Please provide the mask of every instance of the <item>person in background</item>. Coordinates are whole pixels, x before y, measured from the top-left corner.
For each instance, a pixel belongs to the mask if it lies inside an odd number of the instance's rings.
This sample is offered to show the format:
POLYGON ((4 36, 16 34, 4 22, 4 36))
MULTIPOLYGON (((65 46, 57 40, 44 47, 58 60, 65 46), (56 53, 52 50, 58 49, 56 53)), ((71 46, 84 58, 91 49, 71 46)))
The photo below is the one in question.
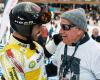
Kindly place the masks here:
POLYGON ((53 62, 53 64, 57 65, 58 69, 58 80, 100 80, 100 46, 97 42, 90 38, 87 32, 87 26, 86 15, 84 9, 80 8, 76 8, 78 9, 72 9, 74 10, 67 11, 61 14, 61 23, 60 21, 61 27, 60 33, 61 35, 63 40, 62 41, 57 47, 57 48, 54 55, 53 56, 54 58, 52 62, 53 62))
POLYGON ((99 29, 97 28, 93 28, 91 37, 92 37, 95 41, 100 42, 99 29))
POLYGON ((34 40, 33 36, 37 37, 41 30, 42 24, 44 24, 50 21, 50 17, 51 17, 50 13, 44 11, 43 8, 39 7, 37 4, 30 2, 20 2, 22 3, 18 3, 11 11, 9 16, 10 18, 10 24, 13 30, 13 32, 11 34, 10 39, 7 45, 5 45, 1 53, 0 57, 0 61, 2 68, 2 79, 9 80, 47 80, 47 75, 45 70, 44 59, 44 51, 42 47, 35 41, 34 40))
POLYGON ((45 46, 48 35, 48 31, 46 26, 42 25, 41 31, 39 37, 38 35, 38 40, 37 40, 40 45, 44 47, 45 46))

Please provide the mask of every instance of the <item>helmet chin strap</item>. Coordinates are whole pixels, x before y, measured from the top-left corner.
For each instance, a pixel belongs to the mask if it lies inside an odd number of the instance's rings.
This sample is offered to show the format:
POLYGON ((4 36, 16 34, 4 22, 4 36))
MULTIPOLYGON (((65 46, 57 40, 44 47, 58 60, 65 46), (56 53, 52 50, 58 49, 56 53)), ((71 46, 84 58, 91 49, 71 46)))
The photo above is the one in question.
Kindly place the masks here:
POLYGON ((30 49, 32 50, 36 48, 35 43, 34 45, 33 40, 31 36, 29 37, 27 37, 27 39, 30 45, 30 49))

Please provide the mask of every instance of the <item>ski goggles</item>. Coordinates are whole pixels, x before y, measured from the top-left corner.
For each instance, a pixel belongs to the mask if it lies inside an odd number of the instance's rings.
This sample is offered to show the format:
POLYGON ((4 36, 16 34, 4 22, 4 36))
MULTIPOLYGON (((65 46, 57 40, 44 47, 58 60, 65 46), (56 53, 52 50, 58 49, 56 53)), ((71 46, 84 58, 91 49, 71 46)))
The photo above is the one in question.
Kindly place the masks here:
POLYGON ((69 30, 73 27, 75 27, 75 25, 73 24, 60 24, 62 29, 65 30, 69 30))

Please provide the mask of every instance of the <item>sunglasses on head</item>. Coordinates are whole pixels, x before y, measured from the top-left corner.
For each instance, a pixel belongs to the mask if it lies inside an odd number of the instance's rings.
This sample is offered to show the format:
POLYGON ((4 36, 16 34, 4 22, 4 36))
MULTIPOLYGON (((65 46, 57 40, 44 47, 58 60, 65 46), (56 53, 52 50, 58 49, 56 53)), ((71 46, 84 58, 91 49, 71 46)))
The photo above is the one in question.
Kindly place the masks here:
POLYGON ((69 30, 76 25, 72 24, 61 24, 61 28, 64 30, 69 30))

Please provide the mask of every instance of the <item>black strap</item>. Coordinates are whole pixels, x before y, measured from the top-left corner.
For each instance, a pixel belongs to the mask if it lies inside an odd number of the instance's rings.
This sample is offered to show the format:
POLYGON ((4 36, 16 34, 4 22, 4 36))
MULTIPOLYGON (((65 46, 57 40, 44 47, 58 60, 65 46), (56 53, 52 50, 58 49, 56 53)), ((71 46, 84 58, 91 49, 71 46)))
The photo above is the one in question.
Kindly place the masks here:
MULTIPOLYGON (((64 78, 69 69, 74 58, 74 56, 77 50, 79 45, 78 44, 75 48, 74 52, 70 58, 69 61, 66 61, 67 65, 66 67, 65 65, 65 69, 67 70, 64 70, 63 75, 64 78)), ((66 58, 67 60, 67 55, 66 58)))
POLYGON ((32 37, 27 37, 28 41, 30 45, 30 48, 31 50, 36 49, 36 46, 33 42, 33 41, 32 37))

